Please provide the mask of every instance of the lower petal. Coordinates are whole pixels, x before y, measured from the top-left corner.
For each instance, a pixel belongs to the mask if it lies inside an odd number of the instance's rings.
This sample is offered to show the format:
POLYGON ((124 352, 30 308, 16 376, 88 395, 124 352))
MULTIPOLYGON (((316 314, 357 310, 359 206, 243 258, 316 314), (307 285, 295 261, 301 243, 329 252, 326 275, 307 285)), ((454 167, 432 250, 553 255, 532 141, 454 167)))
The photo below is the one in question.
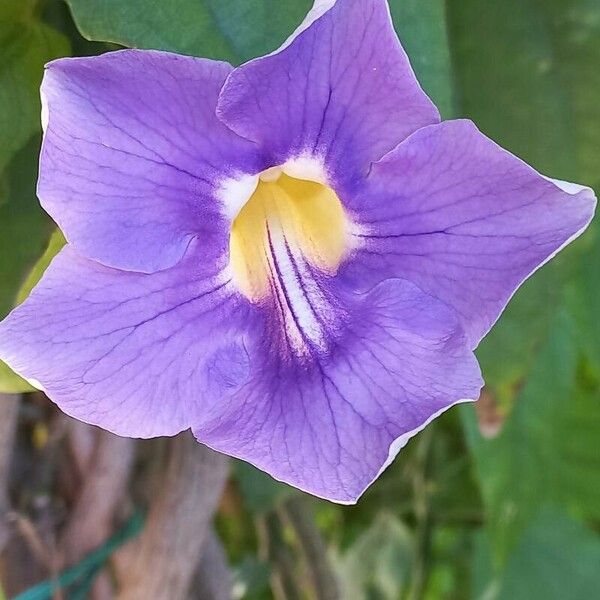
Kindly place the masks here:
POLYGON ((83 258, 68 245, 55 259, 30 297, 0 324, 0 357, 17 372, 40 387, 66 414, 121 435, 139 437, 174 434, 187 428, 199 418, 197 414, 228 393, 228 389, 247 374, 247 358, 240 341, 238 326, 243 322, 244 305, 228 292, 227 281, 207 269, 194 251, 175 268, 149 275, 115 270, 83 258))
POLYGON ((336 309, 344 323, 328 329, 325 344, 310 346, 310 356, 279 352, 280 343, 272 337, 273 308, 263 307, 256 317, 248 351, 252 374, 235 395, 214 406, 194 428, 197 438, 215 449, 249 461, 279 479, 321 497, 344 503, 353 503, 389 463, 405 443, 432 419, 455 403, 476 399, 482 384, 478 366, 452 310, 406 281, 389 279, 363 296, 336 290, 339 303, 336 309))

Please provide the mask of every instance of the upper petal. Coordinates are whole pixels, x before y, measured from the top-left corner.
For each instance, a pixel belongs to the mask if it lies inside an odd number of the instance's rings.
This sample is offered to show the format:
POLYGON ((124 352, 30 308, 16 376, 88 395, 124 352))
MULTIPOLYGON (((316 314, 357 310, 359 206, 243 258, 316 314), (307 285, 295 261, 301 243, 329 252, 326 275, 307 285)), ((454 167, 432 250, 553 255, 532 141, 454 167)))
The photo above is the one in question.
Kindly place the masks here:
POLYGON ((309 352, 300 355, 286 347, 287 341, 281 334, 279 314, 285 310, 275 302, 272 306, 264 306, 254 317, 254 331, 248 338, 250 377, 236 393, 213 407, 193 429, 198 439, 216 449, 249 461, 279 479, 318 496, 342 503, 353 503, 391 461, 408 440, 434 418, 454 403, 478 398, 481 382, 478 366, 453 311, 404 280, 388 280, 364 295, 339 288, 330 281, 330 291, 337 301, 328 308, 311 304, 324 336, 316 340, 310 334, 312 323, 300 320, 292 305, 288 307, 309 352))
POLYGON ((191 240, 204 237, 225 226, 216 197, 220 182, 241 172, 256 172, 263 168, 253 144, 238 137, 216 118, 215 109, 220 88, 231 69, 229 64, 153 51, 124 50, 95 57, 58 60, 48 64, 42 87, 44 138, 41 156, 38 192, 42 204, 63 230, 68 240, 88 257, 113 267, 150 272, 171 266, 181 259, 191 240))
POLYGON ((393 28, 386 0, 317 0, 313 9, 296 33, 276 52, 248 63, 234 70, 227 80, 219 99, 218 114, 235 132, 260 144, 270 155, 272 164, 281 164, 292 158, 309 155, 320 159, 333 179, 343 180, 365 171, 369 165, 417 129, 439 121, 439 114, 418 83, 393 28))
POLYGON ((362 281, 377 281, 394 276, 408 278, 423 290, 456 308, 472 346, 476 345, 497 319, 511 296, 524 280, 585 229, 593 216, 596 200, 591 189, 547 179, 513 155, 498 146, 482 134, 469 121, 451 121, 419 130, 375 166, 363 190, 346 202, 361 230, 361 247, 347 264, 344 275, 362 281))
POLYGON ((236 378, 245 376, 246 363, 239 333, 244 322, 243 305, 231 294, 216 265, 210 265, 193 249, 176 267, 151 274, 120 271, 84 258, 67 245, 54 260, 28 299, 0 323, 0 357, 22 376, 39 387, 67 414, 121 435, 143 437, 174 434, 189 427, 211 403, 222 398, 236 378))

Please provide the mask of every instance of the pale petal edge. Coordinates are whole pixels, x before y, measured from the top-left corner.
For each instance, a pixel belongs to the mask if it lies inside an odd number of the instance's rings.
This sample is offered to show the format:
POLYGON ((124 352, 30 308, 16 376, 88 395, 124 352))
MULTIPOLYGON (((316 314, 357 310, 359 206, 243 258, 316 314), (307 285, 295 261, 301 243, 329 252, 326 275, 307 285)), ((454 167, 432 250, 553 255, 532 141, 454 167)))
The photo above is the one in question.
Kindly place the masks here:
POLYGON ((319 494, 312 490, 306 489, 296 483, 275 476, 253 462, 243 456, 230 452, 225 452, 201 439, 193 426, 191 429, 193 434, 198 443, 202 444, 214 451, 245 462, 264 473, 276 481, 299 490, 304 493, 339 505, 350 506, 356 505, 360 499, 365 493, 379 478, 383 473, 393 462, 399 453, 408 443, 411 439, 422 431, 430 424, 444 413, 455 406, 471 402, 476 402, 479 398, 467 398, 458 400, 446 406, 429 416, 421 425, 397 438, 390 444, 388 457, 376 475, 363 488, 352 500, 344 499, 338 499, 319 494))

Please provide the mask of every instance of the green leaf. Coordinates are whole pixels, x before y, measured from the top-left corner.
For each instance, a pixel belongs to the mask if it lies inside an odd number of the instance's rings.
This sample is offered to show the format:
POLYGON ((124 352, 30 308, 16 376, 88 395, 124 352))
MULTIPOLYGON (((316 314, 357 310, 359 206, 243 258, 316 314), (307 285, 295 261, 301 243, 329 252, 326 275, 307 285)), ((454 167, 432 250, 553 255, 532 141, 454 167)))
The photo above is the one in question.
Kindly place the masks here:
POLYGON ((280 482, 246 462, 240 461, 234 461, 234 471, 245 505, 250 511, 259 513, 269 511, 290 495, 296 491, 287 485, 280 482))
POLYGON ((38 0, 22 0, 16 1, 6 0, 0 4, 0 22, 5 23, 9 21, 16 21, 20 19, 27 19, 32 17, 34 13, 34 10, 38 0))
MULTIPOLYGON (((229 61, 236 64, 267 53, 278 47, 297 27, 312 5, 311 0, 180 0, 105 0, 100 3, 95 0, 67 0, 80 30, 85 37, 92 40, 114 42, 125 46, 160 49, 229 61)), ((392 0, 391 7, 397 29, 423 86, 437 103, 445 116, 452 115, 451 73, 443 0, 392 0)))
POLYGON ((568 306, 574 316, 577 326, 578 341, 589 360, 595 373, 596 377, 600 377, 600 321, 598 317, 600 311, 600 231, 597 225, 590 233, 588 237, 592 243, 591 247, 580 263, 577 277, 568 289, 568 306))
POLYGON ((489 526, 493 541, 496 560, 503 561, 527 523, 543 504, 548 502, 565 507, 573 514, 591 518, 600 518, 600 455, 598 451, 598 432, 600 428, 600 405, 596 386, 589 389, 578 385, 578 354, 571 321, 562 315, 540 353, 528 381, 516 400, 516 404, 500 436, 493 440, 484 439, 479 432, 472 407, 461 407, 489 518, 489 526))
MULTIPOLYGON (((0 239, 0 318, 3 318, 16 303, 18 293, 29 272, 43 252, 51 231, 51 226, 49 220, 39 205, 35 195, 39 141, 37 136, 22 150, 16 154, 7 171, 8 202, 0 205, 0 224, 2 232, 0 239)), ((29 391, 29 386, 10 372, 3 364, 0 368, 0 391, 11 392, 29 391)))
POLYGON ((505 568, 495 575, 491 565, 489 538, 481 534, 475 548, 474 597, 483 600, 565 600, 588 600, 597 596, 600 585, 600 538, 563 512, 545 508, 537 515, 524 532, 509 559, 505 568))
POLYGON ((445 0, 390 0, 390 6, 396 29, 421 85, 436 104, 444 118, 451 118, 455 112, 452 82, 452 76, 446 19, 445 0))
POLYGON ((357 600, 365 598, 377 598, 383 600, 393 600, 400 598, 407 585, 410 576, 413 557, 413 542, 410 532, 401 521, 387 513, 381 513, 369 528, 364 531, 356 541, 337 562, 337 570, 343 589, 343 598, 350 600, 357 600))
MULTIPOLYGON (((556 70, 568 101, 570 116, 568 123, 575 141, 576 178, 600 191, 600 153, 598 149, 600 145, 600 106, 598 99, 600 92, 600 18, 600 3, 596 0, 537 0, 541 18, 545 19, 551 40, 556 70)), ((562 150, 563 156, 566 150, 563 146, 562 150)))
POLYGON ((234 594, 235 598, 242 598, 245 600, 262 600, 266 597, 269 597, 269 580, 271 573, 269 566, 263 562, 254 557, 247 556, 240 564, 232 566, 232 575, 234 594))
POLYGON ((554 264, 546 266, 537 274, 526 282, 508 306, 500 319, 480 344, 476 352, 487 386, 493 388, 500 404, 510 404, 517 386, 531 369, 540 345, 546 337, 563 295, 561 274, 554 264))
MULTIPOLYGON (((542 171, 554 177, 593 185, 600 183, 600 83, 600 5, 596 0, 508 0, 486 3, 476 0, 447 3, 451 47, 460 113, 473 119, 485 133, 542 171)), ((478 353, 487 381, 505 396, 527 374, 547 334, 548 326, 560 304, 560 295, 569 273, 552 262, 518 292, 504 315, 481 346, 478 353)), ((582 259, 576 250, 585 247, 585 241, 578 241, 567 257, 576 266, 582 259)))
POLYGON ((35 388, 13 372, 4 362, 0 361, 0 393, 11 394, 30 392, 35 391, 35 388))
MULTIPOLYGON (((35 134, 41 130, 39 90, 45 62, 69 53, 68 39, 36 19, 37 0, 23 0, 18 2, 4 2, 0 8, 0 105, 4 108, 0 112, 0 129, 3 133, 0 148, 0 221, 2 229, 0 244, 0 319, 12 308, 17 298, 17 293, 29 270, 42 253, 50 232, 49 222, 36 200, 35 188, 40 139, 35 134)), ((10 371, 6 364, 0 363, 0 392, 18 392, 32 390, 29 385, 10 371)))
POLYGON ((528 528, 510 558, 502 580, 499 596, 499 600, 530 600, 534 598, 542 598, 546 600, 587 600, 597 596, 600 588, 600 538, 575 521, 560 513, 543 511, 528 528))
POLYGON ((0 144, 0 175, 6 167, 14 153, 22 147, 40 128, 40 102, 38 90, 42 77, 44 63, 69 53, 69 45, 66 38, 48 26, 34 20, 33 15, 33 2, 10 2, 0 10, 0 107, 0 131, 2 131, 2 144, 0 144))
POLYGON ((493 560, 488 532, 484 529, 477 531, 473 536, 471 579, 471 584, 472 592, 471 597, 475 600, 497 600, 497 596, 499 585, 493 566, 493 560))
POLYGON ((16 303, 19 304, 27 298, 35 286, 39 282, 41 278, 53 259, 63 247, 66 243, 64 236, 60 230, 56 229, 52 234, 46 250, 31 270, 20 289, 17 295, 16 303))
POLYGON ((575 177, 575 142, 572 129, 572 119, 567 92, 558 71, 551 34, 535 0, 509 0, 483 4, 478 0, 463 0, 448 3, 451 43, 462 112, 474 120, 488 135, 538 168, 564 179, 575 177))
MULTIPOLYGON (((48 246, 42 256, 32 268, 18 292, 16 298, 16 304, 19 304, 26 299, 33 288, 38 282, 54 257, 64 245, 66 243, 63 234, 59 230, 55 230, 50 239, 48 246)), ((24 380, 18 376, 4 363, 0 360, 0 392, 7 393, 19 393, 32 391, 35 389, 24 380)))
POLYGON ((310 0, 214 0, 107 0, 99 3, 95 0, 67 0, 72 10, 76 22, 84 37, 92 40, 113 42, 130 47, 153 48, 230 61, 238 63, 271 51, 284 41, 301 21, 311 5, 310 0))

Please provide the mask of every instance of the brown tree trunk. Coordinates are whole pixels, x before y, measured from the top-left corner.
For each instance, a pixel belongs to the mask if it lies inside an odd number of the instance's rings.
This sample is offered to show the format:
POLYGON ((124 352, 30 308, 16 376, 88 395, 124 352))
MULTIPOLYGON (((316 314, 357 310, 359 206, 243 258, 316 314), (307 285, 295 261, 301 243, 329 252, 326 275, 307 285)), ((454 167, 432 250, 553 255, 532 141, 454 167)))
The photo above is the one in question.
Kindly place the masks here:
POLYGON ((14 443, 17 426, 20 401, 20 395, 0 393, 0 554, 9 536, 9 526, 7 518, 10 507, 8 492, 10 469, 14 443))
POLYGON ((134 455, 134 440, 119 437, 102 430, 95 430, 95 446, 76 502, 62 539, 67 564, 73 564, 107 540, 113 531, 113 519, 117 508, 124 498, 134 455))
POLYGON ((232 584, 231 575, 229 571, 225 554, 222 546, 214 531, 211 530, 203 546, 201 560, 193 580, 189 596, 189 600, 232 600, 232 584))
MULTIPOLYGON (((110 433, 76 421, 70 422, 69 441, 73 461, 78 470, 81 483, 70 517, 62 536, 61 545, 65 565, 73 564, 106 541, 114 530, 114 519, 127 495, 127 486, 133 463, 135 447, 135 440, 119 437, 110 433)), ((99 575, 94 584, 91 596, 94 600, 111 600, 113 596, 112 584, 106 571, 99 575)))
POLYGON ((121 589, 118 600, 187 600, 193 578, 200 561, 203 546, 208 537, 213 517, 227 477, 227 458, 196 442, 188 431, 171 440, 170 453, 161 491, 150 509, 145 528, 139 539, 129 550, 126 568, 120 572, 121 589))

